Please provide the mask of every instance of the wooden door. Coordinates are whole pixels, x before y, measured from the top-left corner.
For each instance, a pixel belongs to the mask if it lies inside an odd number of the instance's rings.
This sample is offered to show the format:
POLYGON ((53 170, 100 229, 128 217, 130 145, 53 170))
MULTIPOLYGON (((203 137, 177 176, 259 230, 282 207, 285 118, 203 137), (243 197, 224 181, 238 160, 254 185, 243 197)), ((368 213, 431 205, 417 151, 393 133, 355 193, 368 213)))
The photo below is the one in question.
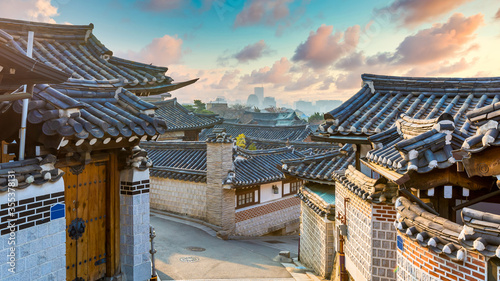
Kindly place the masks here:
POLYGON ((77 167, 72 167, 62 168, 65 172, 66 222, 66 258, 67 280, 86 280, 91 281, 99 279, 106 276, 106 245, 107 203, 106 181, 107 173, 107 162, 97 162, 86 165, 84 169, 77 167))

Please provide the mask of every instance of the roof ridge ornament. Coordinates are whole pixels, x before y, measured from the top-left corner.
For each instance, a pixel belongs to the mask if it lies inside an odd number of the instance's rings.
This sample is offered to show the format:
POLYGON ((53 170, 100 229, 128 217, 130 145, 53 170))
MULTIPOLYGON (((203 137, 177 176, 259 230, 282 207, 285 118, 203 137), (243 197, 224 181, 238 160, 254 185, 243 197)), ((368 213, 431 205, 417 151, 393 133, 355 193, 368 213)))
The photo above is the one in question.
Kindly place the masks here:
POLYGON ((374 82, 372 81, 365 81, 365 84, 369 86, 367 87, 369 87, 372 94, 376 93, 375 92, 374 82))

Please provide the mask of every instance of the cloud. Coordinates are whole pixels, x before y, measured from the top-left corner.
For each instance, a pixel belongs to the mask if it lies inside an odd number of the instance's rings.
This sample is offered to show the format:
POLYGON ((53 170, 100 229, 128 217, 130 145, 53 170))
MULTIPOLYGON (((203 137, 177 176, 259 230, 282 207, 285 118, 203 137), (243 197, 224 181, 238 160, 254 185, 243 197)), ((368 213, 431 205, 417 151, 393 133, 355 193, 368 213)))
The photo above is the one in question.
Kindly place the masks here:
POLYGON ((264 40, 261 40, 257 42, 256 43, 245 46, 242 50, 233 55, 234 58, 240 63, 245 63, 251 60, 256 60, 265 55, 270 53, 270 49, 269 48, 266 44, 264 40))
POLYGON ((350 72, 346 74, 340 74, 337 78, 335 82, 336 88, 339 89, 346 89, 359 88, 361 84, 362 80, 361 77, 361 73, 355 72, 350 72))
POLYGON ((293 79, 293 83, 288 83, 284 88, 285 91, 296 91, 303 90, 311 86, 316 84, 322 80, 319 77, 313 73, 309 72, 303 72, 301 76, 297 79, 293 79))
POLYGON ((2 0, 0 3, 0 17, 12 18, 32 21, 52 23, 57 23, 53 18, 59 15, 56 7, 51 4, 49 0, 2 0))
POLYGON ((321 91, 325 91, 330 89, 330 85, 334 83, 335 81, 333 77, 330 76, 326 76, 328 77, 324 78, 323 82, 319 88, 317 89, 321 91))
POLYGON ((137 2, 137 4, 142 10, 147 11, 155 12, 159 12, 178 9, 181 7, 184 1, 182 0, 143 0, 145 1, 141 1, 137 2))
POLYGON ((475 32, 480 25, 484 22, 482 13, 470 17, 466 17, 462 14, 456 12, 445 24, 434 24, 431 28, 420 30, 414 35, 406 37, 399 45, 394 53, 384 52, 368 58, 368 64, 387 63, 398 64, 415 65, 424 64, 455 57, 459 55, 464 55, 464 49, 468 43, 472 41, 475 37, 475 32))
POLYGON ((237 68, 236 70, 228 71, 226 71, 219 81, 220 82, 212 84, 209 86, 213 89, 229 89, 230 85, 232 85, 235 81, 237 79, 238 75, 240 72, 237 68))
POLYGON ((477 60, 476 58, 471 61, 466 61, 466 59, 462 57, 459 61, 454 63, 441 66, 437 69, 428 73, 428 75, 434 75, 432 76, 441 75, 448 75, 462 71, 467 69, 474 65, 477 60))
POLYGON ((290 12, 288 5, 293 0, 254 0, 249 3, 245 5, 241 12, 237 14, 234 24, 234 27, 250 26, 263 23, 267 25, 274 25, 278 21, 288 16, 290 12))
POLYGON ((316 69, 324 68, 332 64, 347 54, 348 54, 355 50, 359 41, 360 27, 361 26, 357 25, 347 28, 344 33, 340 32, 333 33, 333 26, 328 26, 323 24, 318 28, 316 32, 310 32, 309 36, 306 41, 300 44, 296 49, 292 61, 298 62, 303 61, 309 66, 316 69))
POLYGON ((126 58, 132 60, 136 60, 145 63, 151 63, 155 65, 166 66, 177 63, 179 62, 182 56, 182 46, 183 40, 174 36, 165 35, 160 38, 154 38, 151 43, 147 45, 138 52, 133 51, 129 51, 123 56, 126 58))
POLYGON ((335 65, 336 70, 337 69, 348 70, 353 70, 363 66, 365 59, 363 53, 364 52, 354 52, 347 56, 340 59, 339 60, 335 65))
POLYGON ((270 83, 275 85, 275 87, 287 83, 291 80, 291 76, 289 72, 291 68, 291 64, 287 58, 283 57, 274 63, 272 67, 264 67, 257 70, 252 71, 251 74, 244 75, 240 81, 244 84, 261 84, 270 83))
POLYGON ((382 14, 389 16, 394 21, 396 21, 407 27, 414 27, 422 23, 430 22, 451 11, 463 4, 472 0, 438 0, 440 1, 432 0, 396 0, 388 6, 379 9, 375 9, 375 14, 380 16, 382 14))
POLYGON ((500 8, 496 13, 494 17, 495 19, 496 20, 500 20, 500 8))

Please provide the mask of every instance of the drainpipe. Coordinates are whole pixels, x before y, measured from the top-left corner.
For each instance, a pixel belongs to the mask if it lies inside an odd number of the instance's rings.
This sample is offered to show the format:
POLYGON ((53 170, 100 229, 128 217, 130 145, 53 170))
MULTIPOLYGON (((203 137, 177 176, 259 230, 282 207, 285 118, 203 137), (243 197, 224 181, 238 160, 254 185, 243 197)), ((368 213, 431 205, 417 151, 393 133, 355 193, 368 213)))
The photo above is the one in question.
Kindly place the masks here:
MULTIPOLYGON (((19 155, 18 159, 20 160, 24 160, 25 149, 26 143, 26 135, 27 119, 29 99, 23 99, 22 117, 21 118, 20 138, 19 155)), ((28 31, 27 56, 31 58, 32 58, 33 44, 34 36, 34 32, 32 31, 28 31)), ((28 90, 28 85, 24 85, 24 92, 31 91, 28 93, 32 94, 33 92, 33 88, 31 84, 28 90)))

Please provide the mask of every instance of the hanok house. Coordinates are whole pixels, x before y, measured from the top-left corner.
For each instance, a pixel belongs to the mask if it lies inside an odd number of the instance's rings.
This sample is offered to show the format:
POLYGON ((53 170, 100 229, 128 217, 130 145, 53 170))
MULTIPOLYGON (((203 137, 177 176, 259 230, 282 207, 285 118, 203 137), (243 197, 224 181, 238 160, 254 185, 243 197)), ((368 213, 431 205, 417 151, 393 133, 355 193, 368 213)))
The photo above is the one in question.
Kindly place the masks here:
POLYGON ((257 139, 288 141, 308 141, 310 137, 308 136, 313 132, 309 125, 305 124, 300 125, 284 126, 263 125, 247 124, 243 124, 224 122, 224 123, 216 125, 212 128, 202 130, 199 139, 203 141, 207 139, 208 136, 213 134, 214 130, 223 129, 230 135, 235 137, 243 134, 247 137, 257 139))
POLYGON ((216 114, 202 114, 191 112, 185 108, 185 107, 178 103, 176 98, 154 102, 152 103, 159 108, 154 113, 166 121, 167 129, 157 140, 175 140, 194 141, 198 141, 199 135, 202 129, 206 128, 210 128, 217 124, 221 124, 224 120, 216 114))
POLYGON ((149 251, 149 164, 144 151, 134 147, 142 140, 155 139, 166 131, 166 121, 154 116, 155 106, 140 99, 136 96, 168 92, 195 81, 173 84, 171 78, 165 75, 166 68, 134 62, 115 57, 92 33, 93 26, 60 25, 0 19, 0 53, 3 79, 0 84, 3 93, 10 93, 23 84, 28 84, 29 100, 27 110, 26 153, 18 153, 20 124, 23 107, 21 100, 9 101, 15 94, 0 96, 4 100, 1 104, 0 140, 7 142, 2 148, 2 155, 8 154, 24 160, 0 164, 0 183, 2 187, 1 233, 3 254, 11 250, 8 239, 15 236, 15 270, 8 271, 10 259, 4 254, 0 263, 2 280, 96 280, 104 278, 113 279, 148 280, 151 274, 149 251), (15 206, 13 215, 7 204, 13 196, 15 206), (7 223, 12 216, 16 219, 14 227, 7 223), (26 58, 31 52, 33 59, 26 58), (14 186, 6 191, 5 186, 14 186))
POLYGON ((271 126, 282 126, 305 125, 306 122, 298 117, 295 111, 285 112, 257 112, 245 111, 236 122, 240 124, 251 124, 271 126))
MULTIPOLYGON (((467 266, 473 265, 477 253, 468 250, 466 256, 459 254, 460 259, 448 258, 447 254, 456 255, 458 248, 446 247, 447 243, 438 234, 457 230, 456 226, 446 221, 460 224, 460 209, 466 205, 460 203, 465 200, 470 204, 481 202, 473 207, 479 210, 488 204, 491 197, 482 197, 491 191, 492 177, 468 175, 452 151, 460 148, 466 139, 474 146, 482 137, 474 136, 477 132, 484 133, 486 128, 477 129, 473 118, 466 119, 467 111, 496 103, 500 97, 497 92, 500 82, 499 78, 418 78, 381 76, 364 74, 363 78, 364 84, 361 90, 350 99, 334 110, 325 114, 325 121, 320 127, 320 134, 312 136, 313 140, 349 143, 356 145, 355 165, 343 172, 335 172, 335 199, 336 225, 335 238, 338 254, 336 276, 351 277, 356 280, 408 280, 408 275, 420 280, 434 274, 420 274, 426 270, 434 270, 441 280, 448 278, 455 280, 477 280, 478 276, 485 280, 486 269, 468 268, 463 275, 450 273, 456 271, 460 263, 467 266), (427 255, 425 251, 411 263, 404 255, 415 254, 423 248, 395 230, 391 223, 401 220, 405 215, 409 218, 408 224, 398 225, 398 229, 412 237, 413 233, 426 232, 416 240, 435 248, 436 252, 427 255), (417 209, 415 214, 400 212, 400 204, 393 205, 398 194, 419 204, 420 208, 433 215, 432 217, 417 209), (409 231, 405 228, 414 220, 430 228, 424 229, 417 223, 410 225, 415 227, 409 231), (437 237, 429 243, 429 237, 437 237)), ((483 139, 492 139, 493 135, 489 135, 483 139)))
MULTIPOLYGON (((234 147, 233 140, 226 132, 219 132, 210 136, 206 142, 151 142, 143 144, 154 164, 151 173, 151 208, 173 212, 204 220, 219 227, 231 235, 255 236, 270 233, 286 233, 295 231, 298 227, 299 211, 299 201, 295 196, 301 181, 287 178, 279 169, 282 159, 303 157, 305 155, 291 147, 285 147, 252 151, 234 147)), ((303 153, 308 153, 312 150, 307 150, 303 153)))

